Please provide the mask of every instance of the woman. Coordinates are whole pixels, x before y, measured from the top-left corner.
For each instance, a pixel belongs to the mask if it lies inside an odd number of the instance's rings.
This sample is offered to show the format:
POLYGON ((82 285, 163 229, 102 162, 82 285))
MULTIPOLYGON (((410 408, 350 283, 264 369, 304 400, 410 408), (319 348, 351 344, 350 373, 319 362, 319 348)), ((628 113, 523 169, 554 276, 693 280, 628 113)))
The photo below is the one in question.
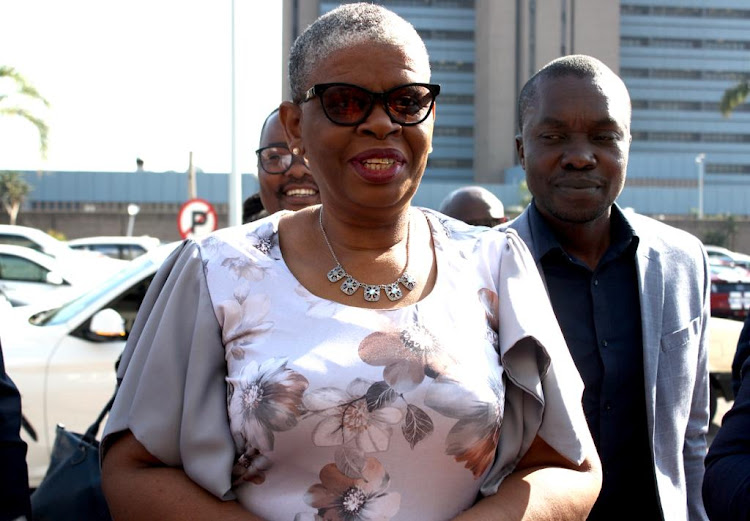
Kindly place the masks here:
POLYGON ((307 520, 584 519, 598 493, 601 475, 580 405, 581 386, 529 253, 517 236, 469 226, 436 213, 410 207, 430 153, 438 86, 431 85, 427 51, 412 26, 386 9, 368 4, 347 4, 321 17, 296 40, 289 58, 293 103, 283 103, 280 112, 290 150, 308 161, 319 188, 322 205, 274 215, 243 227, 221 230, 199 244, 188 242, 160 271, 144 304, 122 363, 129 365, 105 432, 103 484, 115 518, 151 518, 307 520))

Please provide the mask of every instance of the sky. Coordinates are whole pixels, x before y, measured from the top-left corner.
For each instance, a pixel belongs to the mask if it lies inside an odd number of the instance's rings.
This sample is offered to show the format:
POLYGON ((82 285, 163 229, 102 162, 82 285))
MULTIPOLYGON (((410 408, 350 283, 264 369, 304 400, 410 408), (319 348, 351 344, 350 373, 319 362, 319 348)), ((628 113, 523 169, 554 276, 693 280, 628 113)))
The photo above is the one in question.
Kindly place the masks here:
MULTIPOLYGON (((232 78, 232 0, 3 0, 0 9, 3 21, 0 31, 0 65, 13 67, 49 101, 51 107, 29 106, 50 125, 48 158, 41 159, 37 129, 21 118, 0 116, 0 170, 135 171, 137 158, 143 159, 146 171, 187 171, 191 151, 194 165, 207 173, 232 171, 232 131, 231 108, 232 78)), ((286 71, 281 62, 281 0, 235 0, 236 114, 237 168, 240 173, 256 172, 255 151, 264 117, 282 101, 281 78, 286 71)), ((0 95, 8 92, 9 84, 0 82, 0 95)))

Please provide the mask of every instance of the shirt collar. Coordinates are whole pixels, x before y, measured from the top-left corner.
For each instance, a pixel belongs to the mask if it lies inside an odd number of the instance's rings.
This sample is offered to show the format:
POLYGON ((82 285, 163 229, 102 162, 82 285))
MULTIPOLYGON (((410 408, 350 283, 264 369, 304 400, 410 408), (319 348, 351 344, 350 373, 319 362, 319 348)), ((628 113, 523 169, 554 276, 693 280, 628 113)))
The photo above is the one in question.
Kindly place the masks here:
MULTIPOLYGON (((536 207, 533 201, 529 206, 529 220, 536 253, 540 259, 550 252, 557 250, 561 252, 566 252, 555 236, 552 230, 536 207)), ((639 241, 638 236, 619 206, 616 203, 612 205, 611 226, 610 232, 612 236, 610 250, 617 255, 629 248, 635 249, 639 241)))

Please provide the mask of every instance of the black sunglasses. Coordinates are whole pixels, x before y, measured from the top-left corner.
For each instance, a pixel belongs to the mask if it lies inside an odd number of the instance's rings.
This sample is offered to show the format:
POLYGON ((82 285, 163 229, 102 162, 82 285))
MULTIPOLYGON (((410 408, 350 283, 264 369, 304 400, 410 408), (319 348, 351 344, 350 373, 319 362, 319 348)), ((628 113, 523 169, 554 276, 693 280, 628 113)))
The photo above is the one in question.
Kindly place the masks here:
POLYGON ((434 84, 414 83, 398 86, 381 93, 375 93, 358 86, 344 83, 325 83, 315 85, 307 91, 300 103, 304 103, 318 96, 326 117, 335 124, 345 126, 355 126, 361 124, 369 117, 376 101, 381 101, 391 121, 406 126, 411 126, 419 124, 427 118, 440 91, 440 85, 434 84))
POLYGON ((258 148, 255 152, 262 169, 269 174, 281 174, 285 173, 290 169, 294 162, 295 158, 304 163, 302 158, 294 155, 285 145, 276 145, 258 148))

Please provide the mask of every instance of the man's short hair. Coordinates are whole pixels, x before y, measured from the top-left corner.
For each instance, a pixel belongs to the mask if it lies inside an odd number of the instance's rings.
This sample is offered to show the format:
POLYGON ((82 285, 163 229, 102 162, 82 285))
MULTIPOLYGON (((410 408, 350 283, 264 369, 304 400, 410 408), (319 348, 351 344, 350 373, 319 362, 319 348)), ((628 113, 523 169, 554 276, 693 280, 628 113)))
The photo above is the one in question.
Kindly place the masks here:
POLYGON ((593 79, 597 78, 608 77, 621 84, 625 95, 627 96, 628 112, 632 112, 630 97, 622 80, 605 64, 592 56, 584 55, 568 55, 553 60, 536 72, 524 85, 519 95, 517 107, 518 131, 522 131, 525 117, 529 107, 538 102, 539 85, 542 80, 572 76, 582 79, 587 78, 593 79))

